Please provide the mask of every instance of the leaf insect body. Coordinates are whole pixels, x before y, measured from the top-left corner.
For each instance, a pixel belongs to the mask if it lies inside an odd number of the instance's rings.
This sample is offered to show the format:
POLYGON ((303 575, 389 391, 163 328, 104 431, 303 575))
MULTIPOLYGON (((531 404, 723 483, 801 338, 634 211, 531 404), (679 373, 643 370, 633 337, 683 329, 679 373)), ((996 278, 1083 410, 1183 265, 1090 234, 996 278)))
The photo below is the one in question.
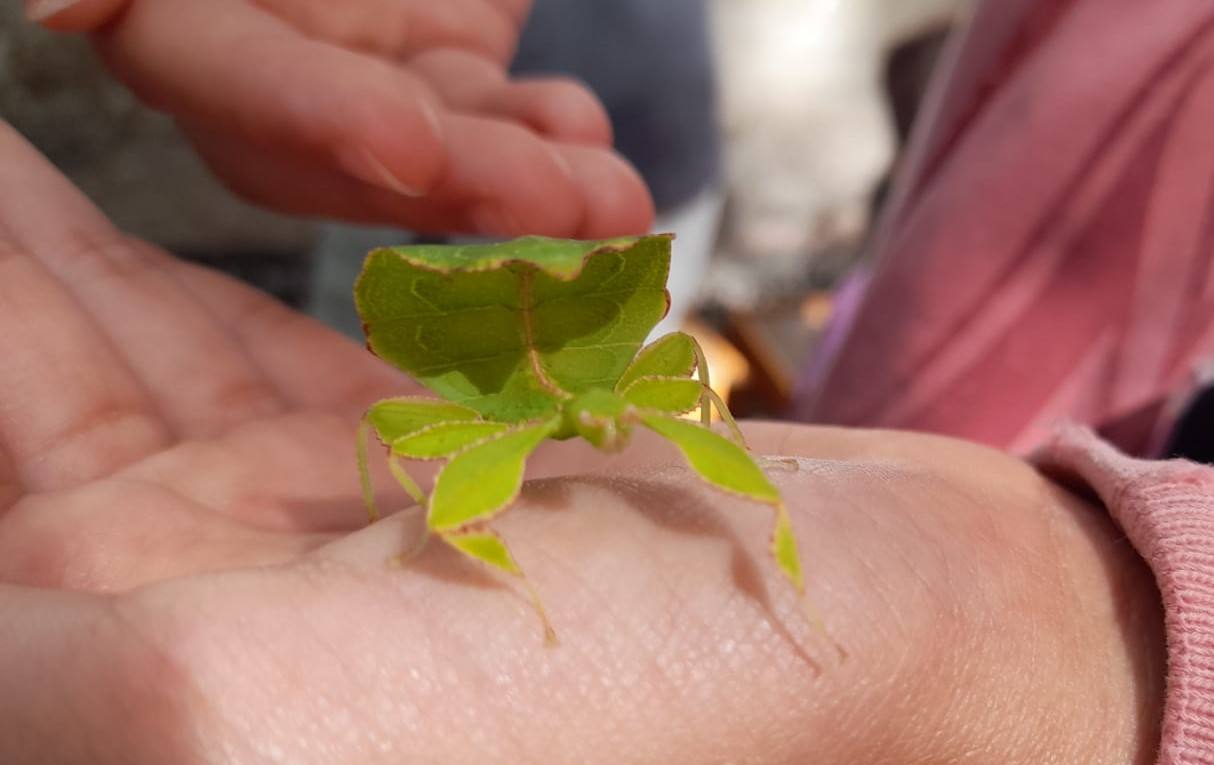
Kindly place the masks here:
POLYGON ((443 399, 408 396, 386 399, 371 405, 360 426, 357 464, 370 520, 378 519, 367 461, 367 442, 372 431, 386 447, 391 474, 426 512, 427 531, 466 555, 517 577, 526 589, 551 643, 556 636, 542 603, 506 545, 487 522, 510 506, 521 490, 527 458, 543 440, 582 438, 605 452, 625 449, 636 426, 647 428, 673 443, 703 480, 717 488, 770 506, 776 514, 771 551, 783 575, 803 595, 803 575, 789 516, 778 492, 747 451, 740 431, 721 399, 711 389, 704 354, 692 336, 677 331, 641 348, 648 333, 668 308, 670 234, 589 242, 529 237, 494 245, 389 247, 369 254, 354 291, 370 350, 425 384, 443 399), (446 460, 428 497, 402 466, 402 459, 446 460), (729 438, 708 428, 713 405, 728 427, 729 438), (698 408, 699 423, 682 417, 698 408))

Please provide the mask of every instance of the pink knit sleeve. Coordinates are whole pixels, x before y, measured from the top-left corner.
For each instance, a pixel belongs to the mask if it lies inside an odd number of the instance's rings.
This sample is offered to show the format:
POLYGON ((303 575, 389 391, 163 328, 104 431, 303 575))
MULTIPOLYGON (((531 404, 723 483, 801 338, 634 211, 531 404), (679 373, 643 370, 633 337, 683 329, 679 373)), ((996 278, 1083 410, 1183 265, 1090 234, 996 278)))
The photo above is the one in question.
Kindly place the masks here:
POLYGON ((1083 427, 1066 426, 1058 430, 1038 455, 1039 464, 1082 480, 1096 492, 1154 574, 1164 605, 1168 664, 1162 736, 1158 765, 1214 764, 1214 469, 1183 460, 1149 461, 1128 458, 1083 427))

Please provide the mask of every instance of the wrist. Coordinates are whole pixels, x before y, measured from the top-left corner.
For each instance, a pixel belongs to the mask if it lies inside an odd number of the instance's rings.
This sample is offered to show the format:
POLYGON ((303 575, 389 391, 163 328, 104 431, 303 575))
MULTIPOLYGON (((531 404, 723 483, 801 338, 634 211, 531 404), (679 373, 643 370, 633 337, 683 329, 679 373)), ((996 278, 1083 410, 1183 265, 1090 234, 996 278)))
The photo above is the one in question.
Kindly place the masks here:
POLYGON ((987 732, 989 751, 1009 753, 1002 761, 1152 765, 1160 738, 1166 658, 1163 611, 1152 573, 1104 510, 1047 485, 1038 516, 1025 515, 1022 544, 1009 544, 987 564, 998 569, 1001 582, 1001 598, 994 598, 984 618, 969 621, 976 666, 989 665, 991 672, 978 675, 965 703, 957 706, 960 724, 987 732))

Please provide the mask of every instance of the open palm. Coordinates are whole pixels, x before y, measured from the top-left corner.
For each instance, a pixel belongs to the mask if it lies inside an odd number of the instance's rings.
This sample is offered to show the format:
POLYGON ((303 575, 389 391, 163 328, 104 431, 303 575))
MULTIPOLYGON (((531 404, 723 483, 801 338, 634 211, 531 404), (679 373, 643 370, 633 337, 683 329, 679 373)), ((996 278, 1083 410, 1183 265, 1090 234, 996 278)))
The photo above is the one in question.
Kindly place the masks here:
POLYGON ((353 454, 355 423, 368 402, 414 387, 361 349, 245 287, 121 236, 13 131, 0 126, 0 735, 0 761, 7 763, 579 763, 1132 762, 1152 723, 1134 705, 1155 703, 1152 693, 1132 691, 1147 671, 1118 625, 1131 618, 1152 622, 1150 579, 1102 518, 1013 459, 943 439, 773 426, 750 428, 759 450, 810 456, 769 463, 806 545, 813 597, 847 657, 811 629, 765 551, 771 520, 763 508, 706 490, 666 446, 641 438, 618 460, 607 463, 583 447, 558 445, 534 458, 533 480, 499 525, 544 596, 563 643, 547 648, 524 596, 437 543, 402 569, 387 566, 422 528, 417 512, 402 512, 364 528, 353 454), (1088 694, 1104 690, 1106 702, 1088 705, 1088 694))

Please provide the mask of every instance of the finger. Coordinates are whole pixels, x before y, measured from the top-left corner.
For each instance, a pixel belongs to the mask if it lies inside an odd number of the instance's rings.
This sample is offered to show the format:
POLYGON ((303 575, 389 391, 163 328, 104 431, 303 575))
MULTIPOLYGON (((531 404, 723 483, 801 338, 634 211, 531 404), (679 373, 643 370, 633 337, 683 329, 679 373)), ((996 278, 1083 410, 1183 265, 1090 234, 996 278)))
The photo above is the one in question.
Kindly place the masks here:
POLYGON ((56 31, 87 32, 101 27, 116 17, 124 10, 131 0, 26 0, 25 5, 26 18, 56 31))
POLYGON ((457 111, 511 119, 558 140, 610 147, 612 140, 611 126, 606 111, 592 93, 571 79, 553 77, 513 81, 494 63, 466 51, 446 49, 423 52, 409 60, 408 68, 423 78, 443 99, 448 106, 457 111))
POLYGON ((358 414, 377 399, 419 391, 418 385, 402 373, 392 369, 346 337, 291 309, 266 294, 217 272, 178 260, 167 263, 177 282, 206 308, 213 318, 235 338, 247 355, 257 359, 261 370, 292 406, 341 411, 354 417, 349 423, 352 436, 358 414))
POLYGON ((182 123, 181 128, 210 169, 233 191, 253 203, 297 216, 336 217, 350 222, 373 223, 392 223, 421 233, 447 233, 472 230, 465 211, 458 206, 440 204, 431 197, 409 198, 359 180, 334 168, 319 164, 307 155, 271 144, 257 144, 200 124, 182 123))
POLYGON ((585 210, 578 236, 589 240, 622 235, 643 234, 651 229, 655 213, 654 204, 644 181, 636 170, 618 154, 588 147, 567 144, 556 147, 586 196, 585 210))
POLYGON ((137 380, 172 433, 183 438, 207 437, 225 431, 239 423, 280 412, 286 407, 283 398, 232 336, 157 263, 169 257, 136 240, 118 237, 93 240, 55 237, 62 240, 35 245, 38 259, 84 310, 137 380))
POLYGON ((0 212, 11 239, 45 269, 47 288, 67 294, 97 333, 104 335, 116 361, 121 361, 173 433, 190 438, 224 431, 233 424, 282 410, 284 402, 232 337, 157 264, 157 250, 118 234, 104 217, 54 170, 30 155, 27 163, 15 159, 13 183, 0 190, 0 212))
POLYGON ((28 489, 53 488, 105 474, 161 448, 170 436, 146 391, 113 346, 60 281, 28 250, 28 242, 47 233, 47 227, 82 241, 105 241, 116 236, 102 216, 8 126, 0 124, 0 285, 0 443, 12 459, 18 477, 28 489))
POLYGON ((605 107, 584 84, 572 78, 557 76, 533 76, 513 79, 502 99, 504 103, 498 107, 501 114, 525 123, 538 131, 558 140, 597 146, 611 147, 613 143, 613 129, 605 107))
POLYGON ((447 175, 436 191, 436 196, 457 201, 467 198, 477 203, 468 213, 477 231, 496 231, 503 235, 542 234, 557 237, 569 237, 578 235, 586 212, 587 191, 556 147, 527 129, 506 121, 450 114, 445 123, 454 153, 460 152, 458 161, 451 162, 447 175))
POLYGON ((557 237, 575 236, 581 224, 585 192, 576 185, 558 151, 522 127, 502 121, 448 114, 444 122, 452 159, 441 182, 425 198, 411 199, 390 194, 319 169, 304 156, 284 152, 267 145, 256 146, 191 126, 186 131, 217 174, 247 198, 298 214, 329 214, 357 221, 393 222, 415 231, 447 233, 461 231, 504 236, 542 234, 557 237))
POLYGON ((337 216, 348 220, 397 224, 414 231, 447 233, 462 231, 498 236, 541 234, 558 237, 626 235, 647 231, 653 216, 652 200, 637 173, 622 160, 605 150, 551 144, 514 125, 481 118, 451 115, 447 118, 452 160, 447 177, 428 198, 405 199, 316 166, 303 157, 268 146, 258 146, 188 124, 184 129, 213 170, 232 188, 250 200, 296 214, 337 216))
POLYGON ((274 16, 240 0, 199 3, 186 0, 134 3, 117 23, 95 35, 98 47, 113 68, 143 99, 175 115, 262 144, 284 147, 366 182, 403 195, 419 195, 429 190, 442 176, 447 159, 441 130, 435 114, 436 98, 421 81, 390 62, 306 37, 274 16))
POLYGON ((491 4, 503 11, 514 23, 516 27, 521 28, 524 24, 529 14, 533 4, 532 0, 490 0, 491 4))
POLYGON ((51 274, 23 250, 0 234, 0 358, 0 441, 9 454, 21 483, 30 490, 53 488, 95 478, 148 455, 167 444, 171 436, 146 393, 110 343, 51 274))
POLYGON ((443 47, 460 48, 482 55, 502 66, 513 57, 519 25, 509 13, 490 0, 365 0, 355 3, 335 3, 330 0, 259 0, 259 4, 310 36, 344 46, 391 57, 407 56, 425 49, 443 47))
POLYGON ((43 257, 53 272, 64 281, 108 335, 155 402, 158 411, 176 436, 186 439, 211 437, 243 423, 283 412, 289 402, 262 368, 259 359, 247 352, 231 329, 216 321, 212 313, 171 275, 168 267, 176 259, 151 245, 128 238, 116 246, 71 257, 68 249, 43 257))

